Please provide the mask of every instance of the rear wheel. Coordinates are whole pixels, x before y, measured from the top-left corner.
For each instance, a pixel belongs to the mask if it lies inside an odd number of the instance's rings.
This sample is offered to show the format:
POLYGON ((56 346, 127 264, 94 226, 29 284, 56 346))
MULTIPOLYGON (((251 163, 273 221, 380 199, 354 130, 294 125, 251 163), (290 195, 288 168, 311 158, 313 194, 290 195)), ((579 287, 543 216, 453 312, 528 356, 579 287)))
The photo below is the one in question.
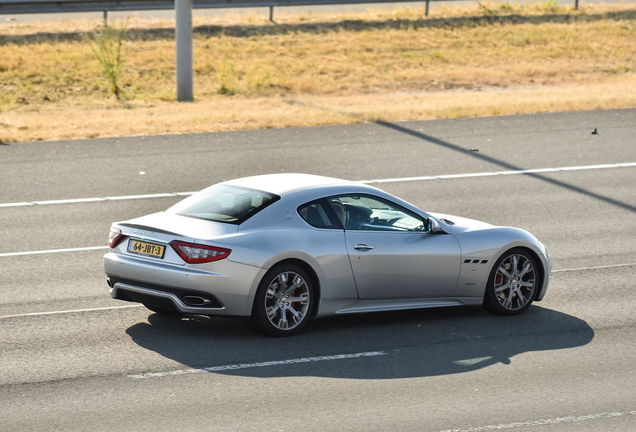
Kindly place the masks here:
POLYGON ((281 264, 272 268, 261 281, 257 290, 251 318, 247 322, 255 330, 264 334, 275 336, 287 336, 299 332, 306 324, 309 319, 313 300, 313 287, 311 281, 305 272, 299 267, 293 264, 281 264))
POLYGON ((525 311, 531 304, 536 296, 538 289, 538 270, 534 259, 529 252, 523 249, 517 248, 508 251, 496 262, 490 274, 484 299, 484 307, 496 313, 503 315, 514 315, 525 311))

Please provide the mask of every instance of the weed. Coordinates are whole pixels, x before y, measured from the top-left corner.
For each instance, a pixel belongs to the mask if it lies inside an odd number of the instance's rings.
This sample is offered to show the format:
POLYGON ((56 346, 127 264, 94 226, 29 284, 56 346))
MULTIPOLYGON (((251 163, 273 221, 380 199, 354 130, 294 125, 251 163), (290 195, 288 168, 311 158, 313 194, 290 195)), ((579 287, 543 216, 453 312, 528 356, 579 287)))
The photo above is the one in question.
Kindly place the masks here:
POLYGON ((236 94, 236 86, 238 82, 238 78, 235 69, 234 64, 225 60, 221 64, 216 73, 220 86, 217 93, 221 95, 230 96, 236 94))
POLYGON ((431 56, 432 59, 442 62, 446 62, 447 61, 441 51, 435 51, 431 56))
POLYGON ((252 88, 258 92, 265 90, 273 86, 270 72, 265 72, 262 76, 258 76, 256 72, 250 72, 247 76, 248 87, 252 88))
POLYGON ((561 8, 556 2, 555 0, 548 0, 542 5, 540 4, 536 6, 538 7, 544 12, 550 13, 554 14, 559 12, 561 8))
POLYGON ((512 11, 514 7, 507 2, 500 5, 500 9, 504 11, 512 11))
POLYGON ((106 24, 102 27, 86 35, 85 40, 90 46, 101 65, 111 90, 118 100, 123 96, 123 91, 119 85, 120 74, 127 57, 127 51, 124 43, 127 32, 127 27, 125 22, 121 22, 118 27, 111 27, 106 24))
POLYGON ((494 15, 497 13, 490 9, 481 2, 478 2, 479 7, 482 9, 483 9, 484 13, 488 15, 494 15))

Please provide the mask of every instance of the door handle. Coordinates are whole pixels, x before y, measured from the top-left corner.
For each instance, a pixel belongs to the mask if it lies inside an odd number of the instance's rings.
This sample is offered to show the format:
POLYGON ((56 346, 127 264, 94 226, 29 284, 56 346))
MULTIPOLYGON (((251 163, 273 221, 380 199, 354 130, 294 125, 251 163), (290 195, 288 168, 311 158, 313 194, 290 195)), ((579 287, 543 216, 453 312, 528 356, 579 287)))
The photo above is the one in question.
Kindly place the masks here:
POLYGON ((373 249, 373 247, 365 244, 356 244, 358 245, 354 246, 354 249, 359 250, 369 250, 373 249))

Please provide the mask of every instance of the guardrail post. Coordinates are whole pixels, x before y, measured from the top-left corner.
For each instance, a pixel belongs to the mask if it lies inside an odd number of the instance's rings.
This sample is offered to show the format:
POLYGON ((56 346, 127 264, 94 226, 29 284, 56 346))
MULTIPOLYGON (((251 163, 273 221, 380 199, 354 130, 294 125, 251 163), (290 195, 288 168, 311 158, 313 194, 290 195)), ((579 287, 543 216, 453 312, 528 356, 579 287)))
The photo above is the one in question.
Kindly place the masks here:
POLYGON ((429 1, 431 0, 426 0, 425 16, 428 16, 429 14, 429 1))
POLYGON ((575 9, 578 10, 579 8, 579 0, 575 0, 575 9))
POLYGON ((175 0, 175 4, 176 26, 175 30, 176 36, 176 67, 177 89, 177 101, 193 101, 193 40, 192 17, 192 10, 193 0, 175 0))

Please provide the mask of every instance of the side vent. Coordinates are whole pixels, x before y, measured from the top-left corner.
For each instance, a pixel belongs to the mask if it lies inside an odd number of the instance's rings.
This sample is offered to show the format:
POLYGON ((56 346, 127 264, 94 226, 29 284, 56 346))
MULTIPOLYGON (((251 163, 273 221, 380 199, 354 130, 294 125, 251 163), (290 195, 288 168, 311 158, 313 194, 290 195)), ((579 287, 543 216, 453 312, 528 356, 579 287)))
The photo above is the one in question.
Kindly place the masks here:
POLYGON ((468 258, 463 261, 464 264, 470 263, 475 264, 484 264, 488 263, 488 260, 472 259, 468 258))

